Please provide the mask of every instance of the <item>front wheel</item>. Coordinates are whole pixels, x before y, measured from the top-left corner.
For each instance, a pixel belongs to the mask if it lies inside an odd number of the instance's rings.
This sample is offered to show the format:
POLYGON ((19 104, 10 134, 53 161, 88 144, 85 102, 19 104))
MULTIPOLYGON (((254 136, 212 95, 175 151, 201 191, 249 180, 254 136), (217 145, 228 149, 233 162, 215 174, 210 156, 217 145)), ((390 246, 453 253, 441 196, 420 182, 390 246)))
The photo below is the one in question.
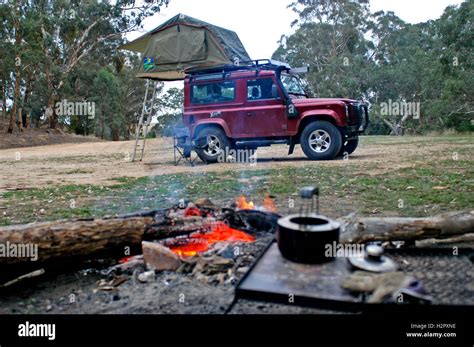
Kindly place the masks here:
POLYGON ((312 160, 329 160, 335 158, 341 149, 342 145, 342 137, 337 127, 330 123, 325 121, 315 121, 308 124, 304 129, 300 137, 300 141, 303 151, 308 158, 312 160))
POLYGON ((354 138, 356 139, 347 140, 343 145, 338 155, 340 156, 344 156, 347 152, 347 155, 349 155, 353 153, 357 148, 359 143, 359 139, 358 138, 354 138))
POLYGON ((218 128, 214 127, 207 127, 202 129, 197 133, 196 137, 198 145, 195 150, 198 155, 204 162, 209 163, 226 162, 226 151, 228 152, 230 145, 230 141, 222 130, 218 128))

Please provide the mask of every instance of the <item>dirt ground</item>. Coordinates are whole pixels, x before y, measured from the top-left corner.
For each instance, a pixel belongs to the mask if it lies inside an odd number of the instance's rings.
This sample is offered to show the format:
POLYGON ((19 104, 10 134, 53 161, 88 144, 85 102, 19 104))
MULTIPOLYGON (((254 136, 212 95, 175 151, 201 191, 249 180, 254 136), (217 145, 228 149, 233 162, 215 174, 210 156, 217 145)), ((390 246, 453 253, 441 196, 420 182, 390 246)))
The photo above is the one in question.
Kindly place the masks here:
POLYGON ((14 148, 21 148, 39 146, 43 146, 55 144, 76 143, 93 142, 97 142, 101 140, 92 136, 82 136, 69 133, 59 129, 53 130, 49 129, 45 126, 38 128, 25 128, 20 132, 18 128, 15 126, 12 134, 7 134, 8 122, 4 119, 0 119, 0 150, 14 148))
MULTIPOLYGON (((257 153, 257 165, 227 163, 208 166, 198 159, 194 168, 182 163, 177 166, 173 165, 173 154, 172 139, 164 138, 147 140, 143 162, 131 162, 134 142, 94 142, 54 145, 0 150, 0 161, 1 169, 0 192, 13 189, 75 184, 110 185, 117 183, 116 178, 130 177, 134 178, 179 173, 212 172, 220 172, 232 170, 253 170, 284 167, 292 167, 314 165, 330 167, 345 167, 349 170, 361 170, 366 173, 364 167, 370 163, 371 173, 378 174, 401 168, 414 166, 418 162, 423 162, 428 158, 447 159, 452 157, 454 149, 461 143, 450 143, 444 140, 437 143, 436 138, 426 137, 367 137, 362 139, 360 146, 347 160, 340 159, 321 162, 312 162, 307 160, 298 146, 292 156, 287 155, 287 146, 282 145, 260 148, 257 153)), ((474 145, 471 141, 462 145, 472 153, 474 145)))

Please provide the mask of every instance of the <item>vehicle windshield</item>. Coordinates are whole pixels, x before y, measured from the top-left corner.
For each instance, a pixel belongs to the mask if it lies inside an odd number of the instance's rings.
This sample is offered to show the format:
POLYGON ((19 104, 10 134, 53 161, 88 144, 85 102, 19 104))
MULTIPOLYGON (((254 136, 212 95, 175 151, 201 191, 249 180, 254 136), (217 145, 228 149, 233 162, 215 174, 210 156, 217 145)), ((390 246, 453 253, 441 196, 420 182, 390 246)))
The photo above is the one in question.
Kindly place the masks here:
POLYGON ((288 93, 291 94, 299 96, 307 97, 307 95, 303 87, 301 82, 297 76, 291 75, 282 74, 281 77, 282 82, 288 93))

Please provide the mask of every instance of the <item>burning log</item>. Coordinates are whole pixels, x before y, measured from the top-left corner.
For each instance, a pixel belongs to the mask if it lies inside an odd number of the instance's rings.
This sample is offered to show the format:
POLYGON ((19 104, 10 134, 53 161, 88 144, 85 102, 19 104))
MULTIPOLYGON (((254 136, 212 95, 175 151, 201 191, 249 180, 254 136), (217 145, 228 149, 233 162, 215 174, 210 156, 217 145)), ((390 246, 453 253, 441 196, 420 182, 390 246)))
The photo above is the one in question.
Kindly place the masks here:
POLYGON ((160 218, 160 220, 148 224, 143 236, 145 240, 158 240, 177 237, 179 236, 188 235, 197 232, 203 232, 209 229, 209 225, 216 221, 215 219, 198 217, 196 216, 191 216, 183 218, 181 217, 167 218, 160 218))
MULTIPOLYGON (((12 247, 33 247, 37 256, 37 262, 39 263, 75 258, 108 257, 112 255, 123 256, 126 247, 139 247, 143 237, 146 226, 153 223, 153 217, 133 217, 131 218, 121 218, 65 221, 47 222, 5 227, 0 228, 0 245, 12 247)), ((25 257, 20 254, 13 256, 0 256, 0 265, 6 265, 24 263, 34 263, 32 257, 25 257)))
MULTIPOLYGON (((209 217, 201 217, 193 215, 187 216, 181 215, 172 209, 124 215, 114 218, 46 222, 4 227, 0 227, 0 266, 25 264, 29 267, 35 267, 39 263, 50 263, 59 260, 77 261, 91 259, 119 258, 127 255, 126 250, 135 253, 140 253, 142 241, 174 239, 185 236, 210 233, 222 222, 216 219, 224 219, 232 215, 228 210, 205 208, 203 214, 209 213, 209 217), (31 256, 20 256, 7 254, 9 246, 20 247, 27 249, 31 248, 36 252, 31 256), (34 255, 36 259, 32 259, 34 255)), ((239 220, 234 211, 233 219, 239 220)))
POLYGON ((338 220, 342 223, 340 239, 342 243, 364 243, 372 241, 413 241, 427 239, 446 239, 474 232, 474 210, 467 210, 469 211, 453 212, 447 213, 428 218, 375 217, 363 217, 359 218, 345 217, 338 220))

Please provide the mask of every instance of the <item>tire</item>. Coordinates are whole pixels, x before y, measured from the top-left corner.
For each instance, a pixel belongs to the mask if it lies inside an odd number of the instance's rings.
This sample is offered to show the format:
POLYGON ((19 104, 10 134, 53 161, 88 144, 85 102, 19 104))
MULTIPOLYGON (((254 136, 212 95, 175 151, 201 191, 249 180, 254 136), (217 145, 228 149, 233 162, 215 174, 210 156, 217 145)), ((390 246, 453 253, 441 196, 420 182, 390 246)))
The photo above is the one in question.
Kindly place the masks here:
POLYGON ((198 132, 195 138, 199 143, 199 139, 205 139, 200 146, 194 149, 198 155, 204 162, 209 163, 216 163, 220 161, 226 162, 225 153, 230 150, 230 142, 222 129, 215 127, 207 127, 198 131, 198 132), (209 147, 211 142, 213 147, 209 147))
POLYGON ((338 156, 344 156, 344 153, 346 153, 349 155, 353 153, 357 148, 359 143, 359 139, 357 137, 356 139, 352 139, 345 142, 341 148, 340 152, 339 152, 338 156))
POLYGON ((342 137, 337 127, 330 123, 325 121, 315 121, 308 124, 304 129, 300 137, 300 141, 303 151, 308 158, 312 160, 329 160, 335 158, 341 149, 342 145, 342 137))

